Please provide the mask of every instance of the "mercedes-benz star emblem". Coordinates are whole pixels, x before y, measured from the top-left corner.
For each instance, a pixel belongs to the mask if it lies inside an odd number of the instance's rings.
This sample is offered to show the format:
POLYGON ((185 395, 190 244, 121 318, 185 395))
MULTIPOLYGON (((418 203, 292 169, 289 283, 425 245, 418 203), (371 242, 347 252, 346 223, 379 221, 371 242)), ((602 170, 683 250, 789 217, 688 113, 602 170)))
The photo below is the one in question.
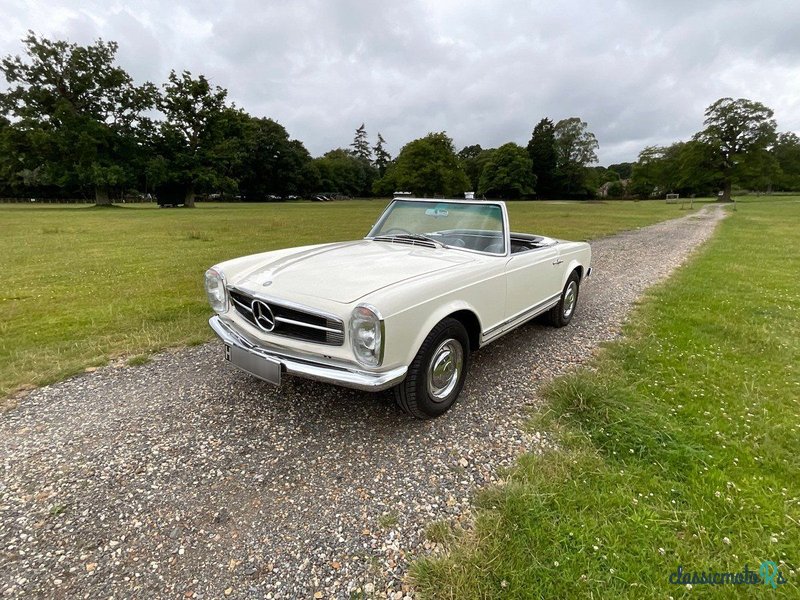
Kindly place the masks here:
POLYGON ((271 309, 267 304, 259 300, 254 300, 251 305, 254 319, 257 325, 266 332, 269 332, 273 330, 275 326, 275 319, 271 309))

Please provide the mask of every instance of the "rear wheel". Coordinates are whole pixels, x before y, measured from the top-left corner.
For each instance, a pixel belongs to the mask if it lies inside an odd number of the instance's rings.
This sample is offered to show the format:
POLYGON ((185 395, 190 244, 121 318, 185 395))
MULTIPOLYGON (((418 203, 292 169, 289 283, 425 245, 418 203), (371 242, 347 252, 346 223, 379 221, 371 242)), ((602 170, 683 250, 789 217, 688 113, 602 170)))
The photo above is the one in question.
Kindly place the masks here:
POLYGON ((446 318, 436 325, 426 338, 410 366, 405 380, 394 388, 396 403, 407 413, 419 419, 428 419, 436 417, 447 411, 456 400, 464 384, 469 361, 469 341, 467 332, 462 323, 452 318, 446 318))
POLYGON ((580 277, 577 271, 573 271, 567 281, 561 295, 558 304, 551 309, 548 313, 548 319, 551 324, 556 327, 563 327, 570 323, 574 315, 576 309, 579 292, 580 277))

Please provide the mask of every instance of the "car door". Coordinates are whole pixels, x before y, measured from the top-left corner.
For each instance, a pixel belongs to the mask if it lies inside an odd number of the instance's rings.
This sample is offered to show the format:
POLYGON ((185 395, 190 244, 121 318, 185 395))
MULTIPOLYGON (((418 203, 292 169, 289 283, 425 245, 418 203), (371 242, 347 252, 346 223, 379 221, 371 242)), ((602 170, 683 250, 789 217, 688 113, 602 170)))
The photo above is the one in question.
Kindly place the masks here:
POLYGON ((512 254, 506 264, 506 320, 510 326, 514 326, 516 321, 537 312, 561 293, 561 273, 558 244, 546 246, 512 254))

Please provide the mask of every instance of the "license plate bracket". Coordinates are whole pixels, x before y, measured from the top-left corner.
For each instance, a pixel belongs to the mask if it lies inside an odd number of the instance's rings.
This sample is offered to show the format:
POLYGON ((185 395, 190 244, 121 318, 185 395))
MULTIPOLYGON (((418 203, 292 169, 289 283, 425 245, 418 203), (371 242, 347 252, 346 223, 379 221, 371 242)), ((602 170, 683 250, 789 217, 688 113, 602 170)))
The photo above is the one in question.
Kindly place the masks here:
POLYGON ((252 375, 276 386, 280 385, 281 381, 281 364, 278 360, 258 355, 238 347, 225 344, 225 359, 238 368, 252 375))

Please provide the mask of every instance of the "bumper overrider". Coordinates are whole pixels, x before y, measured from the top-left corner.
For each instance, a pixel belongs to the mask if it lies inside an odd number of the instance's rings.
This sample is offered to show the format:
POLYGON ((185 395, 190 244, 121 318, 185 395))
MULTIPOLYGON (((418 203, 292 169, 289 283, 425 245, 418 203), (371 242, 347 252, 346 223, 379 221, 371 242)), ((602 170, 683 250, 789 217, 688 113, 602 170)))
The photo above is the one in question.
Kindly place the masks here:
MULTIPOLYGON (((279 363, 281 372, 286 374, 364 391, 375 392, 390 388, 401 382, 406 377, 407 367, 403 366, 384 372, 376 372, 366 371, 332 362, 318 356, 305 353, 294 353, 290 355, 284 352, 265 348, 255 345, 240 335, 217 315, 209 319, 209 325, 225 345, 248 354, 248 362, 261 360, 267 363, 279 363)), ((257 369, 250 369, 234 362, 232 363, 253 375, 262 378, 257 369)))

